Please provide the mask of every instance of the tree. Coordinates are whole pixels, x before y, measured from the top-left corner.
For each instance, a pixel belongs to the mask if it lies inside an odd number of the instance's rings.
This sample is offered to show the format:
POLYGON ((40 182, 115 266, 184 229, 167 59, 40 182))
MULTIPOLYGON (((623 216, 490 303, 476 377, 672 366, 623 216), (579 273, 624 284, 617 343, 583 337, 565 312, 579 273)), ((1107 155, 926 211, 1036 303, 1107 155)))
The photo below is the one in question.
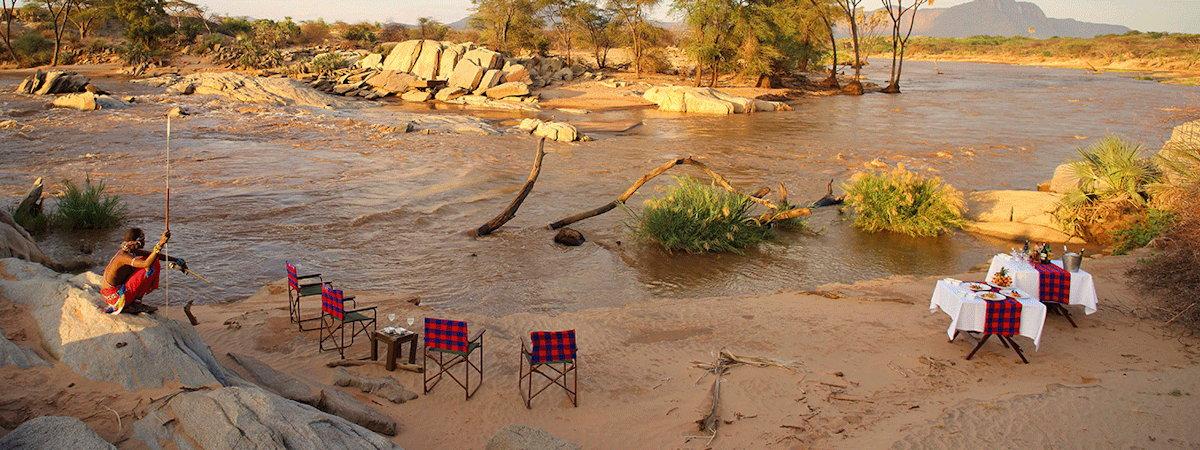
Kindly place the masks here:
POLYGON ((714 87, 719 75, 721 64, 732 57, 736 50, 731 35, 736 28, 735 12, 741 5, 735 0, 674 0, 672 10, 683 13, 690 32, 688 50, 697 61, 695 85, 700 87, 703 77, 704 67, 708 65, 711 75, 709 85, 714 87))
POLYGON ((520 48, 531 49, 538 49, 543 23, 539 13, 539 5, 533 0, 472 0, 476 10, 469 20, 471 27, 481 32, 482 37, 498 51, 509 51, 520 48))
POLYGON ((891 34, 892 54, 891 72, 888 86, 882 91, 886 93, 900 93, 900 80, 906 48, 914 27, 917 11, 921 5, 934 0, 909 0, 907 7, 904 0, 883 0, 884 6, 887 11, 892 22, 891 34), (907 30, 904 29, 904 21, 907 15, 908 21, 907 30))
POLYGON ((67 22, 72 9, 76 4, 78 0, 43 0, 52 22, 54 39, 54 45, 53 54, 51 62, 51 66, 57 66, 60 58, 63 34, 65 33, 67 22))
POLYGON ((420 39, 444 40, 449 32, 449 27, 430 17, 420 17, 417 22, 417 32, 420 39))
POLYGON ((663 0, 609 0, 609 7, 614 10, 615 15, 614 19, 625 27, 628 33, 626 37, 631 41, 634 59, 635 77, 641 78, 643 58, 655 34, 655 27, 648 22, 648 10, 658 5, 663 0))
POLYGON ((78 38, 81 40, 87 38, 91 30, 97 25, 102 25, 107 19, 112 14, 108 4, 100 0, 80 0, 73 14, 69 15, 68 19, 72 25, 76 28, 78 38))
POLYGON ((19 0, 0 0, 0 13, 5 23, 5 31, 3 35, 3 40, 8 53, 15 63, 20 64, 20 60, 14 50, 11 42, 12 28, 12 23, 15 18, 17 4, 19 0))
POLYGON ((861 71, 862 63, 859 32, 859 22, 858 18, 860 6, 862 0, 835 0, 836 5, 838 6, 846 17, 851 31, 851 41, 854 54, 854 64, 855 74, 854 78, 849 84, 855 88, 855 92, 861 92, 861 71))
POLYGON ((835 88, 839 87, 837 76, 838 64, 837 42, 836 35, 836 21, 837 8, 828 0, 809 0, 813 10, 819 18, 823 24, 829 40, 832 60, 829 75, 823 84, 835 88))
POLYGON ((613 29, 613 14, 611 10, 601 8, 590 2, 580 2, 575 13, 570 16, 570 20, 575 24, 575 28, 580 31, 584 38, 592 47, 598 70, 606 67, 608 51, 614 46, 613 29))
POLYGON ((572 18, 581 12, 584 3, 580 0, 544 0, 544 5, 541 10, 544 22, 552 28, 566 54, 566 59, 570 62, 574 36, 572 35, 573 26, 578 22, 572 18))
POLYGON ((124 34, 127 41, 123 53, 124 60, 130 64, 138 64, 155 57, 158 51, 162 47, 161 40, 171 35, 174 31, 170 24, 170 19, 165 9, 163 0, 112 0, 111 6, 113 14, 117 21, 124 25, 124 34))

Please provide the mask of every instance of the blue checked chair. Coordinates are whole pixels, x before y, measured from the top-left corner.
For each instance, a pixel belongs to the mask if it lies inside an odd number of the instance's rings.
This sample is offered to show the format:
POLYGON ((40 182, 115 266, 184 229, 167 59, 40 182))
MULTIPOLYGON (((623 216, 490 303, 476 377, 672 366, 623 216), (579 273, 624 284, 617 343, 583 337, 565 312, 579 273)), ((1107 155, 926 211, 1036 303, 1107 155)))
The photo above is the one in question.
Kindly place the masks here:
POLYGON ((345 297, 343 291, 332 288, 330 284, 322 284, 322 299, 321 336, 319 347, 319 351, 337 350, 342 359, 345 359, 345 349, 353 346, 354 340, 357 335, 365 333, 369 339, 374 339, 373 334, 377 325, 377 318, 376 307, 361 308, 349 310, 344 307, 348 303, 353 304, 357 307, 353 296, 345 297))
POLYGON ((530 333, 530 345, 522 338, 522 344, 518 386, 527 408, 531 409, 532 399, 551 386, 556 385, 564 389, 573 406, 578 407, 578 360, 575 330, 563 331, 535 331, 530 333), (535 372, 550 381, 536 392, 533 391, 533 380, 535 372), (566 384, 569 377, 572 385, 566 384))
POLYGON ((424 392, 429 393, 442 379, 443 375, 449 376, 453 381, 465 390, 467 401, 479 389, 483 380, 483 335, 486 330, 479 330, 468 340, 467 322, 445 319, 425 318, 425 344, 423 352, 424 392), (459 380, 450 370, 459 364, 464 365, 464 380, 459 380), (472 391, 470 387, 470 374, 473 372, 477 373, 479 380, 472 391), (431 373, 427 366, 430 361, 438 366, 437 373, 431 373), (478 363, 471 361, 470 356, 478 350, 478 363))
POLYGON ((301 299, 305 297, 314 297, 322 295, 323 282, 320 274, 299 275, 296 266, 289 262, 284 262, 288 280, 288 294, 290 321, 296 323, 300 331, 310 331, 317 328, 305 328, 303 323, 321 320, 320 316, 304 319, 301 315, 301 299))

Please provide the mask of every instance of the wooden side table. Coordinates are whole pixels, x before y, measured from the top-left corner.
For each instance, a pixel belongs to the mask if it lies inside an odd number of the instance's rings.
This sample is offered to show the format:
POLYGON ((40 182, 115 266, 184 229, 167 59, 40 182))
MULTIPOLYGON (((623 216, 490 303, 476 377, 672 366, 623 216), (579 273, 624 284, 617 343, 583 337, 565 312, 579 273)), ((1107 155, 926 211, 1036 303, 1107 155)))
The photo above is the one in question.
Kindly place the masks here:
POLYGON ((418 333, 412 332, 400 335, 396 335, 375 331, 373 338, 371 360, 378 360, 378 348, 381 341, 387 346, 385 361, 385 366, 388 371, 394 371, 396 367, 396 359, 398 355, 400 346, 405 343, 410 343, 408 363, 415 364, 416 355, 416 351, 418 343, 418 333))

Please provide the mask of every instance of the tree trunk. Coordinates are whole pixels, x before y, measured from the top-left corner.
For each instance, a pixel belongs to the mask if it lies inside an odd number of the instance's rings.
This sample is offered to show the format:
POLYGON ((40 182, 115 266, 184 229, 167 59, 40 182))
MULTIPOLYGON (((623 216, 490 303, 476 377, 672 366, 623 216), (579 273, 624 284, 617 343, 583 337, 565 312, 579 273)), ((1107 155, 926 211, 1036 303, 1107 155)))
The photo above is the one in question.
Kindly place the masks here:
POLYGON ((4 43, 9 54, 17 65, 20 66, 20 61, 11 44, 12 25, 13 17, 15 13, 16 0, 13 0, 12 7, 8 6, 8 0, 0 0, 1 13, 5 15, 5 22, 6 30, 4 36, 4 43))
POLYGON ((525 183, 515 199, 511 202, 509 206, 493 219, 474 230, 471 231, 472 236, 478 237, 490 234, 510 220, 515 217, 516 212, 526 198, 532 190, 540 172, 544 155, 544 147, 546 139, 542 137, 538 144, 534 162, 529 175, 525 183))
POLYGON ((714 61, 711 68, 711 76, 710 80, 709 87, 716 87, 717 82, 719 75, 718 62, 714 61))
POLYGON ((703 72, 702 68, 703 66, 698 62, 695 68, 695 87, 702 87, 703 72))

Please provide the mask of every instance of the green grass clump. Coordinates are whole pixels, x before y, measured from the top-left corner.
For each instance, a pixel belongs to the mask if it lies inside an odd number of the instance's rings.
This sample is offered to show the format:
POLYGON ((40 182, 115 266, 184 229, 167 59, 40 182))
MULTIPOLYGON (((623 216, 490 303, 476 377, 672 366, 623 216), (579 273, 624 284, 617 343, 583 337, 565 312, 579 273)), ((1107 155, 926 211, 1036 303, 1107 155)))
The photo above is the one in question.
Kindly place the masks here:
POLYGON ((1154 209, 1149 209, 1144 217, 1126 227, 1116 231, 1114 235, 1115 243, 1113 253, 1117 255, 1124 254, 1135 249, 1144 247, 1156 238, 1165 234, 1171 227, 1174 222, 1175 216, 1171 212, 1154 209))
POLYGON ((846 193, 846 204, 855 210, 854 226, 870 232, 889 231, 915 236, 935 236, 961 227, 964 223, 963 214, 965 209, 963 195, 937 177, 925 177, 907 170, 901 164, 891 171, 861 172, 852 177, 844 186, 846 193))
POLYGON ((350 63, 346 58, 334 53, 325 53, 314 57, 310 64, 312 73, 323 74, 349 67, 350 63))
POLYGON ((640 216, 635 216, 633 225, 635 235, 657 243, 669 251, 682 251, 693 253, 726 252, 741 253, 746 249, 772 237, 771 229, 758 223, 751 213, 752 203, 745 195, 733 193, 691 177, 677 177, 675 186, 671 187, 664 196, 646 201, 640 216))
POLYGON ((1114 136, 1109 136, 1090 146, 1079 150, 1081 159, 1070 163, 1071 170, 1079 180, 1077 186, 1066 193, 1056 206, 1054 215, 1064 230, 1070 234, 1104 242, 1107 224, 1115 223, 1122 218, 1144 214, 1149 202, 1148 187, 1160 180, 1161 174, 1157 166, 1148 158, 1141 156, 1141 146, 1114 136))
POLYGON ((105 194, 106 186, 102 181, 94 183, 89 176, 81 187, 68 180, 64 181, 64 192, 59 199, 55 222, 63 227, 74 230, 87 229, 105 229, 117 226, 125 217, 125 207, 118 196, 105 194))

